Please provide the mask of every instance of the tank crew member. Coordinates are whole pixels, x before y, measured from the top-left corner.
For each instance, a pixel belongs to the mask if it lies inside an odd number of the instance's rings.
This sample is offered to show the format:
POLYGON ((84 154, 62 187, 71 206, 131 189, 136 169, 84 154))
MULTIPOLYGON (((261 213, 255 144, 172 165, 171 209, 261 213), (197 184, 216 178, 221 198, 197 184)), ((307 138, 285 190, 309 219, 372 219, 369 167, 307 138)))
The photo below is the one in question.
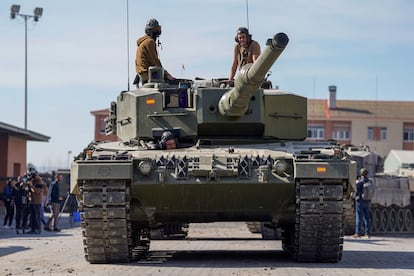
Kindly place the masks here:
MULTIPOLYGON (((135 61, 137 77, 135 78, 134 83, 138 86, 140 78, 142 84, 148 82, 148 70, 150 66, 162 66, 160 61, 158 57, 156 46, 156 41, 161 34, 161 27, 156 19, 150 19, 146 24, 145 31, 145 35, 141 37, 137 40, 137 46, 136 57, 135 61)), ((167 80, 174 80, 175 78, 164 69, 164 78, 167 80)))
POLYGON ((259 56, 261 52, 259 43, 252 39, 252 37, 247 28, 243 27, 238 28, 235 40, 238 43, 234 47, 233 61, 229 77, 229 81, 233 80, 236 74, 236 70, 241 68, 242 66, 246 64, 255 62, 259 56))
POLYGON ((170 150, 168 149, 176 149, 177 147, 177 142, 175 136, 169 131, 164 131, 159 141, 160 149, 170 150))
POLYGON ((360 238, 362 235, 362 223, 364 223, 365 233, 369 239, 370 237, 370 201, 366 200, 362 198, 364 184, 369 181, 368 174, 368 170, 363 167, 360 171, 360 176, 356 184, 355 206, 356 210, 355 209, 356 217, 356 225, 355 234, 352 236, 355 238, 360 238))

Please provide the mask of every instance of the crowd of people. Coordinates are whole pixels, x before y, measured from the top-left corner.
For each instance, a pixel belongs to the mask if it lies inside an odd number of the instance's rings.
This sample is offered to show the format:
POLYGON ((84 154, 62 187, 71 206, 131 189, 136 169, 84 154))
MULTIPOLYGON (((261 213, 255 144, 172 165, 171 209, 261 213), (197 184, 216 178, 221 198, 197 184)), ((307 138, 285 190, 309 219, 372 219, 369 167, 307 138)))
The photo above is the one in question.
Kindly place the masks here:
POLYGON ((6 212, 3 223, 3 228, 8 229, 15 229, 17 234, 23 233, 32 234, 40 234, 42 230, 42 224, 44 230, 57 232, 61 231, 58 226, 59 214, 61 207, 61 200, 59 196, 59 185, 64 177, 60 174, 55 174, 55 180, 48 186, 47 184, 37 172, 31 172, 23 176, 8 180, 3 192, 3 199, 6 212), (50 210, 51 214, 47 220, 44 213, 45 209, 50 210), (13 226, 13 219, 15 222, 13 226))

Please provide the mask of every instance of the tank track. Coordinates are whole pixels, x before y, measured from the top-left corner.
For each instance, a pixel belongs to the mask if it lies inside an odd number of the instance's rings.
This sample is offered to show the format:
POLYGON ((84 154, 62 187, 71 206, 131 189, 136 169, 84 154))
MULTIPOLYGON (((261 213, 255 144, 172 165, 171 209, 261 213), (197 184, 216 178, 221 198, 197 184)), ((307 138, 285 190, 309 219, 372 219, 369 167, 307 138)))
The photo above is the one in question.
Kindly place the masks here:
POLYGON ((355 218, 355 203, 354 199, 350 198, 351 199, 346 199, 344 202, 345 215, 344 230, 344 234, 347 235, 353 235, 355 232, 355 225, 356 227, 355 218))
POLYGON ((82 182, 80 188, 82 195, 81 208, 82 212, 82 221, 81 225, 83 230, 85 258, 89 263, 111 263, 128 262, 141 256, 147 253, 149 248, 149 238, 147 243, 141 248, 137 246, 142 239, 145 240, 146 236, 142 231, 133 230, 130 221, 130 182, 126 180, 89 180, 82 182))
POLYGON ((298 180, 296 183, 296 224, 285 226, 282 233, 282 245, 284 250, 291 254, 294 259, 299 262, 337 262, 341 260, 343 249, 343 235, 344 219, 345 215, 343 205, 345 184, 338 180, 298 180))

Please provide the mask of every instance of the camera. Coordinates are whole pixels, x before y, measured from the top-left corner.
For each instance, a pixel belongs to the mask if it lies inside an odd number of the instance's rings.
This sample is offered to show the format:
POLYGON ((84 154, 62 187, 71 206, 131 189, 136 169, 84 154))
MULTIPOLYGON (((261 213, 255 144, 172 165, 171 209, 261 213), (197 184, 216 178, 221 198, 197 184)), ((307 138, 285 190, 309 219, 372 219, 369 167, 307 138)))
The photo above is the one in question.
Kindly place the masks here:
POLYGON ((29 168, 25 175, 23 177, 23 181, 26 182, 30 180, 33 180, 36 176, 37 174, 38 176, 38 172, 33 168, 29 168))

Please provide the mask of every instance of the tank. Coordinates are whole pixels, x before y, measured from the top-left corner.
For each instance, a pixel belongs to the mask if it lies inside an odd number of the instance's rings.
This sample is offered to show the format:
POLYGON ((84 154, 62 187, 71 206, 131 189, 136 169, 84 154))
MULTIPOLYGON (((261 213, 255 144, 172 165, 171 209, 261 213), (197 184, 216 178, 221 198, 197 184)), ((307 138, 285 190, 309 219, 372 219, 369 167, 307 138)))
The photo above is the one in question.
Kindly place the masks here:
MULTIPOLYGON (((373 151, 367 146, 363 145, 358 146, 350 145, 343 146, 344 152, 350 159, 355 161, 357 165, 357 171, 364 167, 369 171, 369 177, 374 184, 375 190, 374 197, 371 202, 370 209, 372 222, 371 225, 371 233, 376 234, 381 233, 413 233, 412 195, 411 194, 409 177, 401 175, 384 174, 384 157, 373 151)), ((355 210, 354 201, 351 197, 351 200, 345 203, 348 207, 346 209, 345 234, 351 234, 355 232, 355 210)))
POLYGON ((277 89, 261 88, 267 72, 286 47, 289 40, 286 34, 278 33, 266 42, 266 46, 256 62, 244 66, 235 80, 234 87, 227 87, 221 80, 178 80, 173 83, 164 83, 163 78, 163 69, 158 67, 150 68, 149 82, 136 90, 120 92, 116 102, 111 103, 110 114, 107 120, 107 133, 116 134, 120 141, 108 143, 91 142, 75 159, 71 166, 72 193, 78 192, 81 198, 82 222, 86 259, 91 263, 103 263, 126 262, 138 259, 144 260, 150 251, 151 231, 170 225, 187 225, 220 221, 263 222, 275 229, 281 229, 283 249, 299 262, 337 262, 341 260, 343 247, 344 200, 350 193, 355 182, 355 163, 346 159, 329 143, 312 143, 304 141, 307 135, 307 98, 277 89), (157 147, 158 138, 167 130, 174 134, 180 146, 176 149, 164 150, 157 147))

